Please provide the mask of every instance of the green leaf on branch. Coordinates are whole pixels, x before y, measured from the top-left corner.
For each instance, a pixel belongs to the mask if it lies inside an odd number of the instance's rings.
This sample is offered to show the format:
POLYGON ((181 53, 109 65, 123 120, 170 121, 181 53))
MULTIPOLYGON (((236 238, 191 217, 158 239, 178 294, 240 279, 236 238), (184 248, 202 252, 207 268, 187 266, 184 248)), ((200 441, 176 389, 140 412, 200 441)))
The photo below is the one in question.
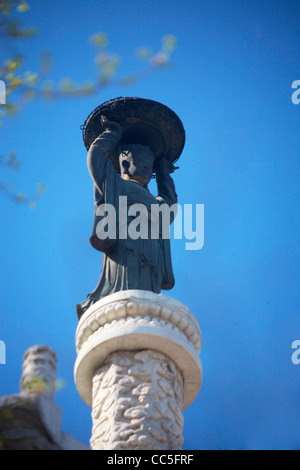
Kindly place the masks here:
POLYGON ((103 49, 107 47, 108 45, 108 39, 106 34, 102 32, 99 32, 92 35, 91 35, 89 39, 92 44, 99 48, 103 49))
POLYGON ((20 1, 22 2, 18 5, 17 9, 18 11, 23 13, 24 12, 28 11, 30 9, 30 5, 25 1, 20 1))
POLYGON ((139 58, 144 60, 148 60, 152 58, 154 54, 151 48, 150 48, 146 46, 141 46, 143 47, 139 47, 136 51, 136 54, 139 58))
POLYGON ((175 36, 168 34, 170 35, 165 35, 162 39, 162 48, 165 52, 172 53, 175 49, 177 44, 177 40, 175 36))

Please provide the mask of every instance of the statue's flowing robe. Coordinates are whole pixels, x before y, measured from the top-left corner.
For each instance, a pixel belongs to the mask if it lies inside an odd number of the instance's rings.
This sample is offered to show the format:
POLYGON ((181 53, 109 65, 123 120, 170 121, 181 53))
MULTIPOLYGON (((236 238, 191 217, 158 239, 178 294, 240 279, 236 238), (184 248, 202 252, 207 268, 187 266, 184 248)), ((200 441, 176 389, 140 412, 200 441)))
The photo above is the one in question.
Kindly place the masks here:
MULTIPOLYGON (((161 289, 168 290, 172 288, 175 282, 171 263, 170 244, 170 239, 162 237, 161 226, 157 227, 158 235, 156 239, 151 238, 151 205, 159 205, 164 203, 170 206, 177 203, 177 197, 173 181, 167 170, 157 175, 158 197, 154 197, 145 186, 135 181, 123 180, 116 171, 109 155, 117 143, 118 137, 115 130, 105 130, 92 144, 88 153, 88 167, 94 183, 95 214, 93 230, 90 242, 95 249, 103 252, 102 270, 99 282, 94 291, 89 294, 86 301, 76 307, 79 318, 90 305, 96 301, 115 292, 131 289, 146 290, 156 293, 160 293, 161 289), (147 209, 146 216, 148 220, 148 238, 132 239, 129 235, 124 239, 119 237, 120 231, 119 208, 120 196, 127 196, 127 213, 132 204, 143 204, 147 209), (104 204, 109 204, 115 207, 116 219, 116 238, 99 238, 99 230, 104 216, 97 213, 98 208, 104 204)), ((126 216, 127 228, 135 217, 126 216)))

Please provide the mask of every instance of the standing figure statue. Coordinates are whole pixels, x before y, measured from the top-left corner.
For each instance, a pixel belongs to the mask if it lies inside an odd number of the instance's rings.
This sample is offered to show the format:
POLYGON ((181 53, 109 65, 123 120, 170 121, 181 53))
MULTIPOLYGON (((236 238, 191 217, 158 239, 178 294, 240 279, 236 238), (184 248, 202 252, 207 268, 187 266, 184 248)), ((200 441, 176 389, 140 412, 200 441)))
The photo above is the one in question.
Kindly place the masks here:
POLYGON ((98 284, 82 303, 77 305, 77 314, 79 319, 89 307, 102 298, 119 291, 134 289, 150 291, 156 293, 173 288, 175 282, 172 267, 169 237, 162 237, 161 223, 157 229, 158 236, 151 238, 151 214, 153 205, 166 204, 170 207, 177 203, 177 196, 174 183, 170 175, 176 168, 171 161, 162 155, 157 159, 149 146, 134 142, 126 143, 121 142, 125 127, 99 114, 97 118, 101 121, 100 125, 101 133, 90 143, 87 158, 88 168, 94 184, 95 217, 92 236, 89 241, 93 247, 103 253, 102 270, 100 279, 98 284), (128 228, 134 217, 130 213, 130 207, 135 204, 141 204, 145 209, 143 213, 149 228, 147 237, 131 237, 128 228), (104 216, 103 210, 99 210, 104 204, 114 206, 116 216, 116 233, 114 237, 103 237, 100 233, 104 216), (155 163, 155 169, 158 194, 155 198, 150 192, 147 186, 151 179, 155 163), (127 205, 125 222, 127 226, 125 232, 120 219, 120 205, 125 200, 127 205), (112 158, 118 155, 119 173, 112 158), (121 236, 122 229, 127 236, 121 236))

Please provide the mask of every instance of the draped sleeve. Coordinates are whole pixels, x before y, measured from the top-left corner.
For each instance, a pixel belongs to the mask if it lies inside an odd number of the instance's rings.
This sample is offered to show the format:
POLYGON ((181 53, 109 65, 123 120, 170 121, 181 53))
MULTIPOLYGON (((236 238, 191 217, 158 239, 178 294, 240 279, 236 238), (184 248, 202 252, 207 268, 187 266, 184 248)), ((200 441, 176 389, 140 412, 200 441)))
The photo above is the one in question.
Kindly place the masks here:
MULTIPOLYGON (((157 174, 156 177, 158 192, 158 194, 156 198, 160 205, 164 203, 171 207, 172 205, 177 204, 178 200, 177 194, 175 190, 175 185, 173 180, 170 175, 168 170, 165 168, 157 174)), ((172 215, 171 222, 174 220, 177 211, 175 210, 172 215)), ((176 209, 176 207, 173 208, 176 209)))
MULTIPOLYGON (((163 168, 157 173, 156 177, 158 192, 156 199, 160 205, 162 204, 166 204, 170 207, 174 205, 173 209, 170 213, 170 222, 171 224, 176 216, 177 210, 177 204, 178 198, 175 189, 175 185, 173 180, 171 177, 167 168, 163 168)), ((175 284, 175 280, 172 266, 171 255, 170 238, 160 238, 161 245, 163 257, 162 285, 162 289, 169 290, 173 288, 175 284)))

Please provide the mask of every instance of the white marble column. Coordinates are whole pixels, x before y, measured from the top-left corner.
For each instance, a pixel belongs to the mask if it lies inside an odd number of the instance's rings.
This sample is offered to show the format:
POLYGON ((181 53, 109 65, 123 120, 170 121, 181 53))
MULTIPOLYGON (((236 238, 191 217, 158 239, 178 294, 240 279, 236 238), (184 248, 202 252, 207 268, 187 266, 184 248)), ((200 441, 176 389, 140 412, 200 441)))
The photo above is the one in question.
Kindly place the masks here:
POLYGON ((76 333, 77 358, 74 372, 77 389, 83 399, 92 409, 93 428, 90 447, 95 450, 180 450, 183 440, 183 420, 182 411, 188 407, 196 397, 200 389, 202 377, 202 368, 199 356, 202 342, 200 329, 196 319, 184 304, 164 295, 141 290, 128 290, 111 295, 94 304, 81 318, 76 333))

